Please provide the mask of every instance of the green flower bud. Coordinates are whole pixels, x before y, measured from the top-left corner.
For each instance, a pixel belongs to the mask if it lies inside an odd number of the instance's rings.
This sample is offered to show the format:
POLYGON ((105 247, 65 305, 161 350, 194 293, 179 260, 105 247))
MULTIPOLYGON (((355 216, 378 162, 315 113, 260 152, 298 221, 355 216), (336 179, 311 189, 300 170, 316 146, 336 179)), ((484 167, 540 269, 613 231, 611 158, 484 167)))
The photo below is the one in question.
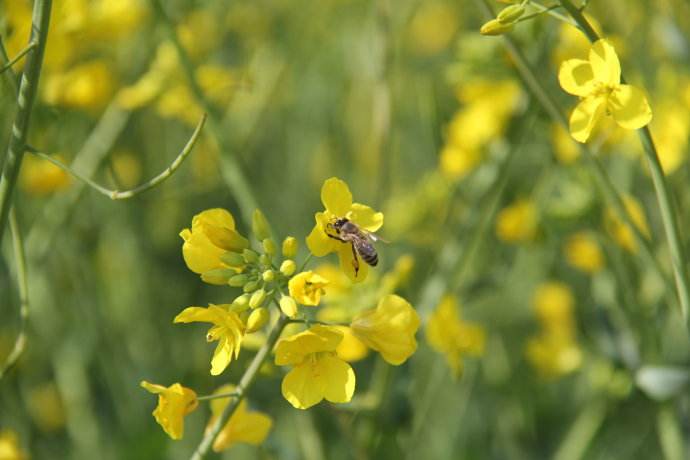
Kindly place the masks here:
POLYGON ((480 32, 483 35, 490 35, 494 36, 497 35, 501 35, 512 30, 514 24, 505 24, 501 23, 498 19, 494 19, 487 22, 481 27, 480 32))
POLYGON ((252 226, 255 237, 260 241, 270 237, 270 228, 262 212, 258 208, 254 212, 252 222, 252 226))
POLYGON ((253 309, 261 306, 265 300, 266 298, 266 293, 264 289, 263 288, 255 291, 252 295, 249 301, 249 306, 253 309))
POLYGON ((238 313, 247 310, 249 307, 250 294, 242 294, 234 299, 231 305, 231 308, 238 313))
POLYGON ((261 254, 259 257, 259 264, 261 264, 263 266, 270 266, 271 264, 271 256, 267 254, 261 254))
POLYGON ((296 265, 294 261, 295 260, 288 259, 283 261, 280 267, 280 271, 283 275, 287 276, 291 276, 295 271, 296 269, 296 265))
POLYGON ((227 251, 220 256, 220 260, 231 267, 241 267, 245 265, 244 257, 240 253, 227 251))
POLYGON ((294 318, 297 314, 297 306, 296 302, 292 297, 288 296, 282 296, 279 303, 281 310, 284 314, 290 318, 294 318))
POLYGON ((241 287, 245 285, 249 280, 249 276, 245 274, 238 274, 229 278, 228 282, 227 282, 229 286, 236 287, 241 287))
POLYGON ((251 312, 247 320, 246 325, 246 332, 251 333, 256 331, 262 328, 268 321, 270 316, 268 310, 262 307, 251 312))
POLYGON ((248 263, 254 263, 258 262, 259 258, 259 254, 255 251, 251 249, 248 248, 243 250, 243 256, 244 260, 248 263))
POLYGON ((518 4, 514 4, 505 8, 498 14, 497 19, 500 23, 505 24, 513 24, 524 14, 525 10, 523 6, 518 4))
POLYGON ((201 279, 209 284, 222 285, 227 283, 230 277, 234 276, 236 273, 236 271, 231 269, 214 269, 203 273, 201 276, 201 279))
POLYGON ((262 273, 262 279, 266 282, 270 282, 274 281, 275 277, 275 274, 273 270, 267 270, 262 273))
POLYGON ((246 293, 251 293, 255 291, 261 287, 262 281, 260 280, 254 280, 247 282, 243 287, 243 291, 246 293))
POLYGON ((265 252, 268 254, 272 255, 276 253, 276 244, 272 239, 268 238, 267 238, 262 241, 262 245, 265 252))
POLYGON ((282 242, 282 255, 286 258, 293 258, 296 256, 298 249, 298 241, 295 237, 289 236, 282 242))

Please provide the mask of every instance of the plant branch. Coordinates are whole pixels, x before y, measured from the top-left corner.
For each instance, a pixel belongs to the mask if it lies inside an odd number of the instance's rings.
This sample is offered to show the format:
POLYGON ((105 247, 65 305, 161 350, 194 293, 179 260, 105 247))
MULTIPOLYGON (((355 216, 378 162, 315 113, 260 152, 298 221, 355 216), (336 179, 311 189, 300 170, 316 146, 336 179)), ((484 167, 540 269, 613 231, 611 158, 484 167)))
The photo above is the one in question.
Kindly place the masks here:
POLYGON ((1 74, 9 69, 23 57, 37 46, 37 42, 31 42, 21 51, 12 59, 5 63, 0 69, 1 74))

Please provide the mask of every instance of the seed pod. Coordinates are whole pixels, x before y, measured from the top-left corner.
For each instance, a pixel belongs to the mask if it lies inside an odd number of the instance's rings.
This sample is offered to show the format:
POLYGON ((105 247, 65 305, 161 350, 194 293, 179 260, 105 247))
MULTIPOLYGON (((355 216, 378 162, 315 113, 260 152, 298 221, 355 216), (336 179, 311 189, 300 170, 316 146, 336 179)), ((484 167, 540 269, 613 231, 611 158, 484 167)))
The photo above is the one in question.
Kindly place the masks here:
POLYGON ((290 318, 294 318, 297 314, 297 306, 296 302, 292 297, 288 296, 282 296, 279 303, 281 310, 284 314, 290 318))
POLYGON ((294 260, 288 259, 283 261, 280 267, 280 271, 283 275, 287 276, 291 276, 295 272, 296 268, 296 264, 295 264, 294 260))
POLYGON ((267 322, 270 316, 268 310, 262 307, 252 311, 247 320, 246 325, 246 332, 251 333, 256 331, 262 328, 267 322))
POLYGON ((289 236, 283 241, 282 246, 282 253, 283 257, 288 258, 293 258, 296 256, 298 249, 298 241, 295 237, 289 236))

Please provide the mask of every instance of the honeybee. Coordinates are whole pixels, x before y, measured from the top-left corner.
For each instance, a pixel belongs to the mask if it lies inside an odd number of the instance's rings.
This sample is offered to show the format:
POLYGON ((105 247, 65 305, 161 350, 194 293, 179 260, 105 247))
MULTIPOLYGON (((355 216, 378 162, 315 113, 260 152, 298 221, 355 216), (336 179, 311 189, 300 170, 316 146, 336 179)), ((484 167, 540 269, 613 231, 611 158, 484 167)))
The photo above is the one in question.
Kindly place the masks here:
POLYGON ((327 229, 335 232, 333 234, 326 232, 329 237, 345 243, 350 243, 352 248, 353 258, 353 267, 355 271, 356 278, 359 270, 359 265, 358 254, 369 266, 376 266, 378 262, 378 255, 373 243, 377 241, 385 241, 376 235, 360 228, 354 223, 348 219, 344 218, 338 218, 326 225, 327 229))

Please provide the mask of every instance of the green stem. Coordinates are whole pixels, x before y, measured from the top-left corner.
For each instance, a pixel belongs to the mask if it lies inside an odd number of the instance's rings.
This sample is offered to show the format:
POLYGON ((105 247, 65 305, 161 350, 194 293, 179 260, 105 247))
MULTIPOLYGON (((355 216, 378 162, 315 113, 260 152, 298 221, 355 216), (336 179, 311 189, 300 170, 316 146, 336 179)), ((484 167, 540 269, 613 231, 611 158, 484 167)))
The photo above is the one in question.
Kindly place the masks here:
POLYGON ((218 394, 214 394, 202 396, 197 397, 197 400, 200 401, 217 399, 226 398, 236 398, 239 396, 237 392, 233 390, 233 392, 218 394))
POLYGON ((28 55, 25 67, 21 79, 17 98, 18 108, 13 125, 0 180, 0 243, 3 236, 12 202, 12 196, 22 161, 30 123, 31 114, 37 92, 43 58, 48 32, 52 0, 34 0, 31 34, 29 42, 37 44, 28 55))
POLYGON ((37 46, 37 42, 31 42, 21 51, 12 59, 8 61, 5 65, 0 68, 0 74, 6 71, 9 69, 23 57, 37 46))
POLYGON ((25 349, 26 343, 26 327, 28 319, 29 309, 28 279, 27 272, 24 245, 18 224, 14 207, 10 210, 9 221, 13 244, 14 255, 20 304, 19 312, 20 322, 19 331, 12 350, 5 361, 0 368, 0 380, 4 376, 9 369, 15 364, 25 349))
POLYGON ((235 411, 254 381, 260 368, 278 340, 284 327, 288 322, 288 317, 281 313, 280 317, 271 329, 265 342, 254 357, 248 368, 247 368, 235 390, 236 397, 230 401, 221 414, 216 420, 209 430, 205 434, 192 456, 190 460, 200 460, 207 454, 219 432, 235 411))
POLYGON ((686 458, 685 451, 685 445, 683 437, 683 432, 680 423, 676 414, 676 409, 671 403, 666 403, 659 406, 657 417, 657 432, 664 456, 665 460, 680 460, 686 458))
MULTIPOLYGON (((676 288, 681 308, 681 312, 689 328, 690 326, 690 290, 688 283, 687 263, 674 205, 670 193, 650 130, 646 126, 638 130, 652 178, 663 224, 671 255, 676 288)), ((577 23, 591 42, 595 42, 601 38, 580 10, 569 0, 559 0, 561 4, 577 23)), ((621 74, 621 83, 626 81, 621 74)))
POLYGON ((185 146, 172 163, 166 169, 156 176, 143 184, 130 190, 121 191, 109 189, 100 185, 86 176, 79 173, 69 166, 63 163, 51 156, 37 150, 30 146, 26 146, 26 150, 39 157, 57 166, 83 182, 95 190, 113 200, 122 200, 132 198, 140 194, 153 188, 167 179, 177 170, 192 151, 199 137, 207 117, 204 113, 195 130, 185 146))
POLYGON ((560 445, 554 456, 554 460, 577 460, 583 457, 592 440, 603 423, 606 415, 606 402, 602 399, 592 399, 579 414, 560 445))

